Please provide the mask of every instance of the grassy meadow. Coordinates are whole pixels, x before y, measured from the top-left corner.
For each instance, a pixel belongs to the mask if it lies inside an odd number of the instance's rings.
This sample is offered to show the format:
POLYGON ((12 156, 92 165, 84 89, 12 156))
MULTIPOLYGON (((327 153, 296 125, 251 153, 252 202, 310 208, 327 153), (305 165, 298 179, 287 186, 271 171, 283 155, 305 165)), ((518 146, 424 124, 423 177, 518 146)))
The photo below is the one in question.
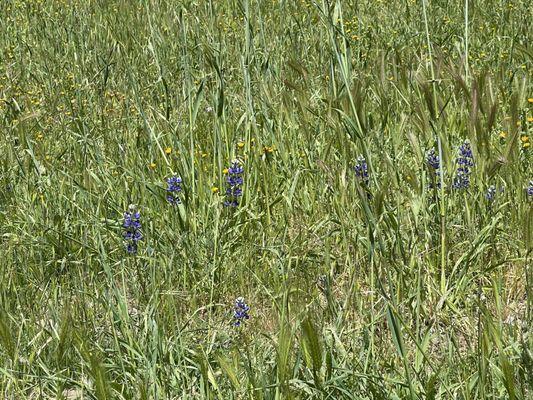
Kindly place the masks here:
POLYGON ((533 8, 528 0, 449 1, 433 0, 1 0, 0 9, 0 399, 508 399, 527 400, 533 397, 532 274, 533 224, 533 28, 533 8))

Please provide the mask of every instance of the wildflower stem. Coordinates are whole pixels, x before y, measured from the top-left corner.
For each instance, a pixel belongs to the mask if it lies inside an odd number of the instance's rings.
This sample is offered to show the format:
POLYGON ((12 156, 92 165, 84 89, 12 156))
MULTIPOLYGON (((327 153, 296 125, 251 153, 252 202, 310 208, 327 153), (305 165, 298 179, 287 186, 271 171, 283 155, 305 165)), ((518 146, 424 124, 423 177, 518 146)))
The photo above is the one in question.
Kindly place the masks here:
POLYGON ((464 56, 465 60, 464 62, 465 68, 465 79, 468 84, 469 78, 469 33, 468 29, 469 21, 469 4, 468 0, 465 0, 465 9, 464 13, 465 27, 465 52, 464 56))

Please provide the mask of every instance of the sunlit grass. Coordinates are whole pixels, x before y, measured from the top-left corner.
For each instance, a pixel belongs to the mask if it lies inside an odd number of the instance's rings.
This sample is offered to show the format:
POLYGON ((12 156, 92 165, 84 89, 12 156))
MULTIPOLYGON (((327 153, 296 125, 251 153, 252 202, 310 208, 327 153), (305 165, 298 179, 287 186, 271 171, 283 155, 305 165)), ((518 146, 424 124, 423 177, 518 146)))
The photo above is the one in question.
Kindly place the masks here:
POLYGON ((7 399, 197 399, 454 399, 528 399, 531 395, 531 251, 533 243, 533 196, 526 191, 532 182, 533 87, 531 81, 531 8, 528 1, 499 2, 373 1, 299 1, 30 0, 0 2, 0 366, 0 395, 7 399), (125 251, 123 219, 131 204, 141 213, 142 236, 136 252, 125 251), (471 145, 474 160, 467 189, 455 189, 458 150, 465 141, 471 145), (244 168, 238 207, 223 207, 233 160, 244 168), (167 202, 167 178, 182 178, 179 205, 167 202), (234 303, 242 295, 251 315, 235 327, 234 303), (426 162, 431 148, 439 159, 438 170, 426 162))

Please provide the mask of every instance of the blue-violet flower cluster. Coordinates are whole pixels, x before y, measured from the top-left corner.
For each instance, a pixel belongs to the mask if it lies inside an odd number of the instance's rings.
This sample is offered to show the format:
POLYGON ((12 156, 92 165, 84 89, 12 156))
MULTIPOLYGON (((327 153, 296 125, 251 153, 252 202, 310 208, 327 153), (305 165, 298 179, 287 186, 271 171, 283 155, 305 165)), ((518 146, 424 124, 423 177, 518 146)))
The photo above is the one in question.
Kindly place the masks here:
POLYGON ((237 207, 239 204, 239 199, 242 195, 243 175, 244 171, 243 167, 238 160, 234 160, 231 164, 227 171, 228 175, 226 181, 226 189, 224 205, 226 207, 237 207))
POLYGON ((365 158, 362 154, 357 158, 356 162, 357 162, 354 168, 356 177, 360 179, 364 184, 366 186, 370 185, 369 184, 369 175, 368 166, 365 158))
POLYGON ((528 198, 533 199, 533 180, 531 180, 530 179, 528 189, 527 187, 526 191, 528 198))
POLYGON ((233 320, 234 319, 233 325, 236 326, 240 326, 241 324, 244 320, 248 320, 250 318, 249 314, 250 308, 246 303, 243 297, 239 297, 235 300, 233 320))
POLYGON ((172 205, 176 205, 181 203, 181 198, 180 200, 179 194, 182 190, 181 184, 182 182, 182 178, 178 176, 174 176, 167 179, 167 195, 166 197, 168 202, 172 205))
POLYGON ((426 154, 426 162, 433 172, 432 179, 436 180, 435 184, 431 183, 429 184, 432 189, 435 185, 438 189, 441 187, 440 178, 440 160, 439 156, 436 152, 435 148, 431 148, 426 154))
POLYGON ((470 185, 470 181, 471 169, 474 165, 474 160, 472 151, 470 143, 466 141, 459 147, 459 154, 456 160, 456 164, 458 165, 457 172, 454 180, 453 187, 456 189, 467 189, 470 185))
POLYGON ((131 254, 136 254, 138 246, 138 241, 142 240, 143 236, 141 230, 141 220, 140 212, 136 211, 134 206, 130 206, 128 211, 124 213, 124 217, 123 226, 125 230, 123 234, 124 239, 127 252, 131 254))

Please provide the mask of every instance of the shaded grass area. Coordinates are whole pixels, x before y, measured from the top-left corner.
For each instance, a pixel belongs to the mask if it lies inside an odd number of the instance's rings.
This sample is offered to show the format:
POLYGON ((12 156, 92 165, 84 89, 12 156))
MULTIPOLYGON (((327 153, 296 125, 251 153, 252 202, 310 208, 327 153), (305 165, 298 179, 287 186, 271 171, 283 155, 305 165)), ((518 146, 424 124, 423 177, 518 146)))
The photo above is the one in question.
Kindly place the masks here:
POLYGON ((209 399, 527 399, 531 394, 531 261, 533 208, 530 136, 533 132, 531 21, 533 12, 527 1, 464 3, 413 1, 231 1, 98 0, 76 1, 27 1, 0 2, 0 233, 0 386, 3 398, 209 399), (123 217, 131 203, 140 211, 143 237, 134 256, 126 253, 123 237, 123 217), (232 159, 244 167, 240 206, 223 208, 227 175, 232 159), (458 168, 458 147, 466 141, 471 145, 474 160, 467 189, 453 190, 458 168), (182 177, 181 204, 172 206, 166 201, 166 178, 182 177), (242 295, 250 307, 250 319, 233 327, 233 302, 242 295), (439 157, 438 174, 426 161, 431 148, 439 157), (354 168, 360 159, 367 165, 368 184, 354 168), (496 193, 492 200, 485 195, 492 185, 496 193))

